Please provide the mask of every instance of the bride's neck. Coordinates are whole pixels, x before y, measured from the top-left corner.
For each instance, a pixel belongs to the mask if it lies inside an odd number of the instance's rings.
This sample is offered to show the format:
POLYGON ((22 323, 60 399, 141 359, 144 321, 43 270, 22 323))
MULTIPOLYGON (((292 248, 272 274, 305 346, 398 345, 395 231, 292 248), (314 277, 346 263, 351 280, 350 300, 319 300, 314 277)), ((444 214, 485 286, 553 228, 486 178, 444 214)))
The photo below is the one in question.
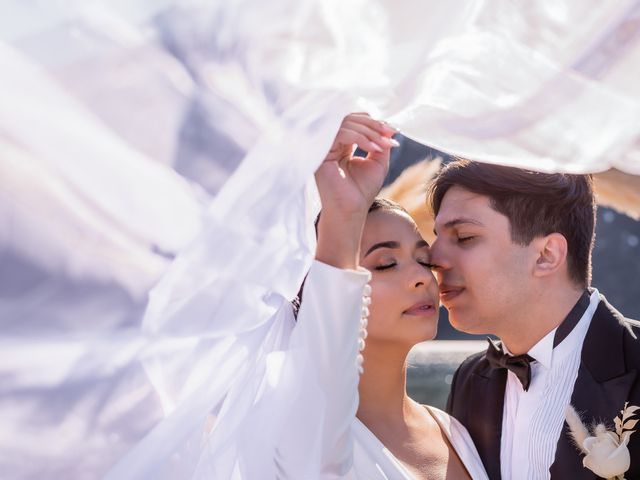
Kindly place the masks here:
POLYGON ((367 339, 367 345, 363 353, 365 360, 363 365, 364 371, 360 378, 359 387, 359 406, 357 414, 358 418, 366 424, 370 421, 379 421, 383 419, 390 422, 396 422, 404 419, 411 402, 406 393, 406 358, 408 350, 396 344, 383 343, 367 339))

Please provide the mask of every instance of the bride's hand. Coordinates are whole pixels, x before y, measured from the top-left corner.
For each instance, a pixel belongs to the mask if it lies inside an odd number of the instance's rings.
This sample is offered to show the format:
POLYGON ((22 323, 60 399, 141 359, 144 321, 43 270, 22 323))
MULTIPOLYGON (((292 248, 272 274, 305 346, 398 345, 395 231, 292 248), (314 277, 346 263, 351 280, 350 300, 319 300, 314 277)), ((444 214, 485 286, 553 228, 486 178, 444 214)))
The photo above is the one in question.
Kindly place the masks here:
POLYGON ((390 137, 397 132, 384 123, 373 119, 365 113, 355 113, 347 116, 342 123, 329 152, 315 174, 322 205, 322 211, 318 225, 318 242, 316 252, 316 259, 322 262, 339 268, 352 269, 358 265, 360 242, 363 227, 369 207, 380 189, 388 170, 390 149, 399 143, 390 137), (369 153, 365 158, 353 156, 353 145, 369 153))
POLYGON ((345 117, 329 152, 316 172, 316 180, 321 198, 323 210, 350 216, 360 214, 365 214, 381 187, 389 167, 390 148, 400 145, 391 137, 397 132, 385 123, 374 119, 365 113, 352 113, 345 117), (365 157, 358 157, 353 155, 354 144, 369 154, 365 157))

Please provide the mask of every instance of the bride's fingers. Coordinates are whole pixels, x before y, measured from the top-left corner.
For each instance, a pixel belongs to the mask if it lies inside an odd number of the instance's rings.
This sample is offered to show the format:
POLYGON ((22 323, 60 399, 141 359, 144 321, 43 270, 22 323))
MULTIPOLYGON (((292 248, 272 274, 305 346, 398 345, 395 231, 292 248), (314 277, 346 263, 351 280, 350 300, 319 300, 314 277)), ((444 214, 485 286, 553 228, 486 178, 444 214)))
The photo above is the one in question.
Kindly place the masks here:
POLYGON ((355 144, 361 149, 367 152, 383 152, 386 148, 390 148, 390 146, 379 144, 371 139, 364 133, 352 128, 344 127, 344 126, 340 128, 333 146, 329 153, 333 153, 337 151, 343 152, 346 146, 350 147, 351 145, 355 144))
POLYGON ((353 145, 357 146, 362 150, 370 154, 375 153, 379 154, 388 153, 391 148, 399 146, 399 143, 391 137, 396 131, 385 123, 371 118, 367 113, 360 112, 349 114, 344 118, 333 144, 324 161, 331 161, 344 162, 352 158, 353 149, 353 145))
POLYGON ((354 122, 350 120, 345 120, 343 123, 343 127, 356 131, 364 135, 372 142, 384 149, 387 149, 398 145, 397 141, 380 133, 379 130, 375 130, 366 124, 354 122))
POLYGON ((345 121, 351 121, 363 124, 383 135, 387 137, 391 136, 397 133, 397 130, 392 127, 386 123, 382 121, 371 118, 369 114, 361 112, 353 113, 345 117, 345 121))
POLYGON ((373 161, 379 164, 384 168, 385 172, 387 172, 389 167, 390 161, 390 149, 383 152, 369 152, 366 157, 361 160, 368 161, 373 161))

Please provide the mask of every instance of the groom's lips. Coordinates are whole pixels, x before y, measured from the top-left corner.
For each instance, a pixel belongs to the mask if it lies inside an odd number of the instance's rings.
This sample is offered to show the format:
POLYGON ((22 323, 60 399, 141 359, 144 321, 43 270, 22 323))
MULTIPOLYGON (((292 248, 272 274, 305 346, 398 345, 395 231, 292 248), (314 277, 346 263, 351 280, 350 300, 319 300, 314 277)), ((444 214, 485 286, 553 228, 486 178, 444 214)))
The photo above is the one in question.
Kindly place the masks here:
POLYGON ((464 287, 445 284, 441 284, 439 287, 439 293, 441 301, 444 303, 448 302, 459 296, 465 289, 464 287))

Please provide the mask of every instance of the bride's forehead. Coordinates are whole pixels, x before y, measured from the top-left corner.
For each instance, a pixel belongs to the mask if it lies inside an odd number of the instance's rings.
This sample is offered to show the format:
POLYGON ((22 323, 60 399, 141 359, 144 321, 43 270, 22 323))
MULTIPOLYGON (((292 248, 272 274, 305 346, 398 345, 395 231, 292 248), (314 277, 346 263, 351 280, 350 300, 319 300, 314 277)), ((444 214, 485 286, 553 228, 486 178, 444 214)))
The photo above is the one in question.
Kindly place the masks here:
POLYGON ((372 237, 387 236, 400 237, 395 240, 401 240, 400 236, 413 241, 422 238, 418 231, 416 223, 408 213, 395 209, 381 209, 373 212, 369 213, 364 227, 363 238, 367 237, 372 238, 372 237))
POLYGON ((384 208, 372 211, 367 216, 366 224, 373 223, 380 225, 398 225, 400 224, 415 225, 415 221, 413 219, 407 212, 397 209, 384 208))

